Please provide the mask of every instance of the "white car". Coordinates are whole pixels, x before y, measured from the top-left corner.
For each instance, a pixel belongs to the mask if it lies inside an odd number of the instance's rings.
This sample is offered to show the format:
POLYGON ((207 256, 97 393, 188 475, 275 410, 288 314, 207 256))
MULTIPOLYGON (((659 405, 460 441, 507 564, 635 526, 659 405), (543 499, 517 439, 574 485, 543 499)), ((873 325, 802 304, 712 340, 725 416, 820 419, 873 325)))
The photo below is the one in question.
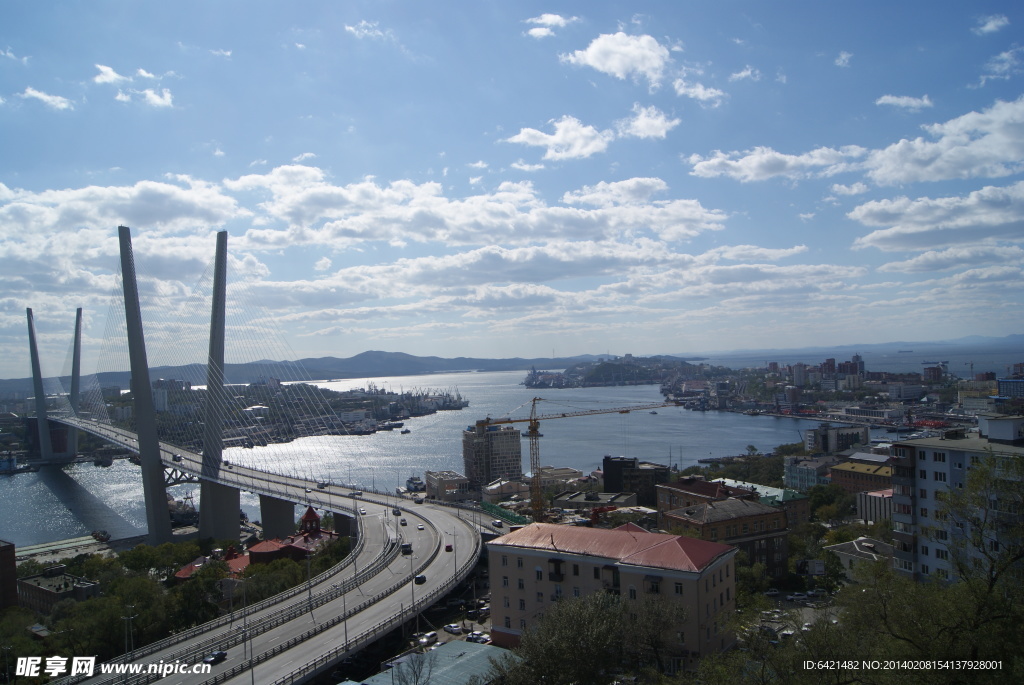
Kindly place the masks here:
POLYGON ((799 593, 792 593, 786 596, 787 601, 804 601, 808 599, 807 594, 798 592, 799 593))
POLYGON ((418 524, 417 527, 418 530, 424 530, 424 525, 422 524, 418 524))
POLYGON ((359 508, 359 511, 360 515, 366 515, 366 510, 363 508, 359 508))
POLYGON ((462 635, 462 628, 457 624, 448 624, 443 627, 444 630, 449 633, 455 635, 462 635))

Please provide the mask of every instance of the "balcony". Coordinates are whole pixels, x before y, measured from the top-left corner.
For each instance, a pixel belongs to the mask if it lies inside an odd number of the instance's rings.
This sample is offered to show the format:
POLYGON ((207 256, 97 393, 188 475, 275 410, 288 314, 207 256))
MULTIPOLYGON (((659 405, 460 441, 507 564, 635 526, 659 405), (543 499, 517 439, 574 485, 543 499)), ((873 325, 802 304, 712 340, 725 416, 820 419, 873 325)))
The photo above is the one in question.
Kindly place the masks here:
POLYGON ((554 582, 562 582, 565 577, 563 573, 559 572, 549 572, 548 575, 549 581, 554 582))

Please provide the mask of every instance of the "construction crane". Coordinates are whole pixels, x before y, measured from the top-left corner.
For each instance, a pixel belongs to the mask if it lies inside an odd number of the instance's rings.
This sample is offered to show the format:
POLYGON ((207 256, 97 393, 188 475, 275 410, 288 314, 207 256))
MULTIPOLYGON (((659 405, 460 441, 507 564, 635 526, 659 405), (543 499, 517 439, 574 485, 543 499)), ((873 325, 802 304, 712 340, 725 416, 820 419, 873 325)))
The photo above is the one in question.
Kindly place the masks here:
POLYGON ((546 400, 536 397, 531 400, 531 409, 529 418, 501 418, 493 419, 489 417, 476 421, 475 426, 477 434, 481 434, 490 426, 528 422, 527 436, 529 440, 531 480, 530 486, 532 515, 535 521, 540 521, 543 515, 544 505, 540 474, 540 450, 539 439, 541 435, 539 428, 541 420, 557 419, 611 413, 627 414, 633 411, 672 406, 677 406, 678 402, 662 402, 622 407, 572 411, 539 415, 537 411, 537 404, 546 400))

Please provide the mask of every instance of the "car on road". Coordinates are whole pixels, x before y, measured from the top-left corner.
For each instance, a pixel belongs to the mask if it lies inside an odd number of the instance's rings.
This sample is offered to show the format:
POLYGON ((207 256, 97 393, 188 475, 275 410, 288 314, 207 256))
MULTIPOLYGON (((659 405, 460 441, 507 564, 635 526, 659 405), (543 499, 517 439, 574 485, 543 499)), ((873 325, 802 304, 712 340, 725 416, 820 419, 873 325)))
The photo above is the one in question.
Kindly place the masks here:
POLYGON ((792 593, 787 595, 786 598, 789 601, 806 601, 808 598, 807 594, 798 592, 799 593, 792 593))
POLYGON ((764 592, 764 595, 770 597, 774 597, 779 596, 780 593, 778 589, 772 588, 770 588, 764 592))
POLYGON ((447 632, 454 635, 458 635, 462 634, 462 628, 457 624, 447 624, 442 628, 447 632))
POLYGON ((499 528, 503 527, 503 521, 499 520, 493 520, 492 522, 492 526, 499 528))
POLYGON ((446 552, 452 552, 453 550, 453 545, 451 544, 446 544, 445 549, 446 552))
POLYGON ((363 508, 359 508, 359 511, 360 515, 366 515, 367 511, 363 508))
POLYGON ((418 524, 417 527, 418 530, 424 530, 424 525, 422 524, 418 524))
POLYGON ((227 651, 215 651, 203 658, 203 663, 212 665, 217 664, 223 661, 227 658, 227 651))
POLYGON ((305 492, 307 493, 311 493, 313 491, 309 488, 305 488, 305 492))
POLYGON ((405 526, 407 525, 407 521, 405 518, 401 518, 400 521, 400 525, 405 526))
POLYGON ((422 575, 419 575, 415 576, 414 581, 416 584, 424 584, 426 581, 426 576, 421 574, 422 575))
POLYGON ((183 455, 179 454, 174 454, 172 458, 173 462, 181 462, 183 459, 183 455))
POLYGON ((490 634, 481 632, 475 631, 467 637, 467 641, 483 644, 490 642, 490 634))
POLYGON ((435 631, 431 631, 426 633, 422 636, 418 638, 419 644, 424 645, 428 645, 436 643, 438 640, 438 636, 435 631))

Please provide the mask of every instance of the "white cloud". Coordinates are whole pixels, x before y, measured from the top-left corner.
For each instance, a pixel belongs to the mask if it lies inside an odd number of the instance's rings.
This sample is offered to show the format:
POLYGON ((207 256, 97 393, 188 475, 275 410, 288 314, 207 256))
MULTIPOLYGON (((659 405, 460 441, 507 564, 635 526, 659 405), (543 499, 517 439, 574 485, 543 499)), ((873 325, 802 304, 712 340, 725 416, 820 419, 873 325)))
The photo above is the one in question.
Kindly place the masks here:
POLYGON ((749 80, 756 81, 760 80, 761 76, 760 71, 747 64, 744 69, 729 76, 729 81, 749 80))
POLYGON ((717 107, 726 95, 723 91, 715 88, 707 87, 700 83, 692 83, 687 81, 683 78, 679 78, 674 81, 673 86, 677 95, 691 98, 699 101, 702 105, 706 105, 712 107, 717 107))
POLYGON ((882 96, 875 101, 875 105, 888 105, 911 110, 919 110, 923 108, 928 108, 934 105, 927 94, 922 97, 918 98, 910 96, 902 96, 886 95, 882 96))
POLYGON ((383 39, 390 36, 390 31, 384 31, 380 29, 378 22, 370 22, 362 19, 357 25, 344 25, 345 31, 360 39, 364 38, 383 39))
POLYGON ((606 150, 615 135, 610 131, 599 131, 590 125, 583 125, 576 117, 565 116, 554 122, 555 130, 553 134, 546 134, 538 130, 530 128, 521 129, 519 133, 505 141, 547 148, 542 158, 554 160, 586 158, 606 150))
POLYGON ((601 207, 609 207, 617 205, 635 205, 648 203, 653 194, 663 192, 668 189, 668 185, 660 178, 634 178, 625 181, 615 182, 601 182, 594 186, 585 186, 579 190, 567 192, 562 196, 562 202, 569 204, 586 204, 601 207))
POLYGON ((997 246, 991 245, 979 246, 967 245, 969 246, 955 247, 940 251, 930 250, 908 260, 883 264, 877 269, 882 272, 915 273, 952 270, 973 267, 1006 264, 1017 266, 1024 264, 1024 249, 1017 246, 997 246))
POLYGON ((221 57, 230 58, 232 54, 232 50, 218 49, 210 49, 210 54, 221 57))
POLYGON ((316 158, 317 154, 310 152, 305 152, 298 155, 292 159, 293 162, 300 163, 309 159, 316 158))
POLYGON ((617 129, 620 136, 629 137, 664 139, 669 131, 681 123, 680 118, 669 119, 666 114, 654 106, 642 107, 639 103, 635 103, 632 110, 634 114, 632 118, 620 120, 616 122, 617 129))
POLYGON ((332 261, 327 257, 321 257, 314 265, 314 269, 317 271, 326 271, 330 269, 332 265, 332 261))
POLYGON ((531 172, 540 170, 545 168, 545 164, 527 164, 524 160, 520 159, 510 165, 513 168, 522 171, 531 172))
POLYGON ((816 176, 833 174, 846 169, 850 161, 863 155, 867 151, 855 146, 846 146, 839 149, 821 148, 799 155, 784 154, 767 147, 758 147, 745 153, 716 151, 710 156, 691 155, 687 161, 693 166, 692 175, 708 178, 724 176, 743 182, 761 181, 776 177, 782 177, 796 180, 816 176))
POLYGON ((642 77, 647 79, 652 89, 659 85, 665 68, 670 58, 670 51, 649 35, 632 36, 622 32, 613 34, 603 34, 593 40, 586 50, 561 55, 561 61, 578 65, 589 66, 599 71, 623 80, 629 77, 636 79, 642 77))
POLYGON ((136 75, 141 78, 155 79, 156 77, 155 75, 141 68, 136 70, 136 75))
POLYGON ((61 96, 53 95, 48 94, 30 87, 26 88, 19 96, 26 99, 35 99, 56 110, 65 110, 74 109, 70 100, 61 96))
POLYGON ((479 159, 479 161, 467 164, 468 167, 478 169, 486 169, 489 165, 485 162, 479 159))
POLYGON ((528 30, 527 34, 532 37, 538 39, 555 36, 554 32, 550 28, 544 27, 533 27, 528 30))
POLYGON ((978 18, 977 26, 971 29, 974 34, 982 35, 996 32, 1010 24, 1008 18, 1004 15, 990 15, 978 18))
POLYGON ((869 202, 855 208, 846 216, 868 226, 889 226, 857 239, 854 248, 874 247, 884 251, 901 250, 924 250, 950 246, 973 245, 997 240, 1017 242, 1024 241, 1024 180, 1008 187, 987 186, 964 197, 921 198, 914 200, 904 197, 869 202))
POLYGON ((214 157, 221 157, 225 156, 225 152, 218 146, 216 146, 213 152, 214 157))
POLYGON ((93 78, 94 83, 108 84, 106 83, 114 84, 131 80, 130 78, 119 74, 109 66, 94 64, 100 73, 93 78))
POLYGON ((115 100, 121 102, 131 102, 131 95, 119 89, 117 95, 115 96, 115 100))
POLYGON ((0 55, 9 59, 22 63, 23 65, 27 65, 29 58, 27 57, 17 57, 13 52, 9 46, 4 50, 0 51, 0 55))
POLYGON ((306 49, 306 45, 301 43, 294 43, 294 47, 297 49, 302 50, 306 49))
POLYGON ((902 140, 883 149, 872 151, 866 162, 869 178, 880 184, 895 184, 919 181, 935 181, 962 178, 1006 176, 1021 171, 1024 166, 1024 98, 1009 102, 997 101, 991 108, 978 112, 971 112, 943 123, 927 125, 922 127, 934 140, 929 140, 919 137, 913 140, 902 140))
POLYGON ((791 248, 773 249, 750 245, 740 245, 715 248, 702 255, 702 258, 711 258, 716 261, 720 258, 735 261, 775 261, 807 252, 808 248, 804 245, 798 245, 791 248))
POLYGON ((579 21, 579 17, 566 17, 556 14, 545 13, 545 14, 525 20, 525 23, 535 24, 541 26, 562 28, 573 22, 579 21))
POLYGON ((840 67, 848 67, 853 54, 845 51, 841 51, 837 58, 835 59, 834 64, 840 67))
POLYGON ((989 60, 985 65, 985 69, 980 78, 980 85, 983 86, 990 80, 1007 80, 1013 76, 1021 72, 1020 64, 1023 47, 1015 47, 998 54, 989 60))
POLYGON ((478 185, 483 180, 483 176, 479 176, 475 177, 470 177, 469 180, 469 184, 472 185, 478 185))
POLYGON ((140 93, 143 97, 145 103, 154 107, 172 107, 172 95, 169 89, 163 88, 160 93, 156 93, 153 89, 145 89, 140 93))
POLYGON ((813 213, 801 213, 798 215, 801 220, 805 222, 812 220, 817 214, 813 213))
POLYGON ((833 184, 830 189, 834 193, 838 195, 845 195, 847 196, 861 194, 868 192, 869 188, 867 185, 861 182, 857 182, 851 185, 833 184))

